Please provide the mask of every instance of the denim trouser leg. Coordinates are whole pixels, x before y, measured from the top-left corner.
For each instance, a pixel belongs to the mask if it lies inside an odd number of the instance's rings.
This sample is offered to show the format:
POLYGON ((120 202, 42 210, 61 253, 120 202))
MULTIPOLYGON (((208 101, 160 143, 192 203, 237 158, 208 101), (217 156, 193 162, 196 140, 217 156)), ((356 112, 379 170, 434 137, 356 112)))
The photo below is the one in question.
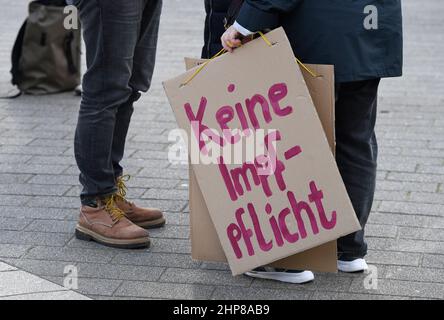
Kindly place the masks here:
POLYGON ((363 229, 362 230, 338 239, 338 254, 340 260, 351 260, 364 257, 367 252, 367 245, 364 239, 364 229, 370 213, 374 196, 376 180, 377 156, 377 143, 374 129, 377 112, 377 92, 380 79, 337 84, 336 89, 336 157, 338 166, 344 182, 358 219, 363 229))
POLYGON ((134 93, 127 102, 119 106, 116 116, 116 126, 114 130, 112 150, 111 155, 111 160, 115 179, 116 178, 123 175, 123 169, 119 162, 123 159, 126 139, 132 114, 133 114, 134 108, 133 103, 139 99, 141 93, 135 92, 134 93))
POLYGON ((162 2, 161 0, 147 1, 145 0, 146 4, 143 11, 140 29, 139 38, 134 52, 132 73, 129 84, 133 91, 132 95, 127 102, 120 107, 117 114, 117 122, 121 123, 114 132, 112 156, 112 160, 115 177, 122 176, 123 170, 119 162, 123 159, 126 136, 128 131, 129 122, 134 109, 132 104, 139 99, 140 95, 139 91, 145 92, 149 90, 154 69, 155 63, 157 43, 162 2))
POLYGON ((83 79, 83 92, 75 138, 75 155, 80 172, 80 181, 83 187, 81 198, 83 204, 88 203, 90 199, 110 194, 116 191, 115 178, 122 173, 119 163, 123 156, 125 141, 133 109, 133 102, 139 98, 139 91, 148 91, 154 64, 158 25, 161 7, 161 0, 78 0, 74 3, 79 7, 79 14, 83 29, 86 48, 87 71, 83 79))

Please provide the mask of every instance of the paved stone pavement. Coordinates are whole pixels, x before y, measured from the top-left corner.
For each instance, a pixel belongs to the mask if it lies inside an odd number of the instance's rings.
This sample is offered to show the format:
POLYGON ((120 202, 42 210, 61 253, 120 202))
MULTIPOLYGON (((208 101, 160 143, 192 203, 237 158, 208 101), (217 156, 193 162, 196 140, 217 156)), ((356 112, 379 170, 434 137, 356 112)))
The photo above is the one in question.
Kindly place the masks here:
POLYGON ((78 293, 39 277, 28 272, 25 272, 7 264, 0 262, 0 300, 82 300, 90 300, 89 298, 78 293))
MULTIPOLYGON (((167 132, 176 126, 160 82, 183 71, 182 56, 199 56, 202 41, 203 5, 201 0, 165 0, 156 72, 152 90, 138 103, 130 132, 125 164, 128 171, 132 175, 130 195, 142 204, 161 207, 165 210, 169 222, 165 229, 152 232, 155 245, 148 251, 128 251, 106 248, 74 239, 73 233, 78 211, 78 194, 77 170, 73 156, 73 136, 79 99, 69 94, 35 97, 26 96, 10 101, 0 100, 0 260, 58 284, 63 284, 63 273, 65 265, 77 265, 79 273, 79 292, 93 298, 226 299, 329 299, 350 298, 389 299, 444 298, 444 114, 442 110, 444 102, 444 37, 442 31, 444 20, 444 3, 440 0, 404 0, 405 34, 405 74, 403 78, 382 81, 378 125, 378 135, 381 148, 376 200, 367 230, 369 249, 368 261, 378 268, 378 289, 366 290, 364 286, 365 275, 318 274, 315 282, 305 286, 295 286, 231 276, 225 265, 192 261, 190 253, 187 193, 187 167, 171 166, 167 160, 167 132)), ((15 35, 25 15, 26 1, 0 1, 5 9, 0 12, 0 90, 7 90, 9 77, 9 55, 15 35)))

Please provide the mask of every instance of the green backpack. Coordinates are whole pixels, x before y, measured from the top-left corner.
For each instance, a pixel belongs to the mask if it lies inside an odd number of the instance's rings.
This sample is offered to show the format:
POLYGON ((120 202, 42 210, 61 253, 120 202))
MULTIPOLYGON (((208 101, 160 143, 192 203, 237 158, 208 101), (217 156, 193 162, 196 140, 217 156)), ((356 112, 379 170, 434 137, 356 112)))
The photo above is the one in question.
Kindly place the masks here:
POLYGON ((39 95, 73 90, 80 84, 81 74, 80 69, 81 39, 80 30, 68 30, 64 28, 64 22, 66 15, 64 14, 65 0, 40 0, 29 2, 29 15, 19 32, 12 53, 12 84, 17 86, 21 93, 34 94, 39 95))

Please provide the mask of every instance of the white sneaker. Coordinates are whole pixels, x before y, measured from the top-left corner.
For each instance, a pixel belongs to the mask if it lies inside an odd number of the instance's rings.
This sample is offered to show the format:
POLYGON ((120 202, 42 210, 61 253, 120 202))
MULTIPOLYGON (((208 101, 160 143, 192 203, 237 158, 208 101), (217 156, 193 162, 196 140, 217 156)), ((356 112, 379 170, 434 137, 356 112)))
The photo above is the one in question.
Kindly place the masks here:
POLYGON ((255 278, 274 280, 289 283, 298 284, 302 284, 310 282, 314 280, 314 274, 310 271, 289 270, 283 269, 279 269, 268 267, 261 267, 245 273, 245 275, 255 278))
POLYGON ((337 264, 338 270, 342 272, 351 273, 362 272, 368 270, 368 266, 365 260, 361 258, 350 261, 346 261, 338 260, 337 264))

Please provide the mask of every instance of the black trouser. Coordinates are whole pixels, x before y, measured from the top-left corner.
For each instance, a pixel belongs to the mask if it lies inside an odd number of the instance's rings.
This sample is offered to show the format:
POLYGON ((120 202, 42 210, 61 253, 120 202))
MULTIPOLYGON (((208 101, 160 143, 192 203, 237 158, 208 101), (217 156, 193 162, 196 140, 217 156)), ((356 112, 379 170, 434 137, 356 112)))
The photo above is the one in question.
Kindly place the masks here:
POLYGON ((377 95, 380 79, 343 83, 336 84, 336 158, 339 169, 358 219, 363 229, 362 230, 338 239, 338 257, 342 260, 351 260, 364 257, 367 252, 367 245, 364 238, 364 229, 370 213, 373 202, 376 180, 377 158, 378 151, 377 142, 374 130, 377 112, 377 95))
POLYGON ((222 45, 220 39, 221 36, 225 30, 224 25, 224 19, 226 16, 232 0, 205 0, 206 20, 205 19, 204 38, 205 42, 204 46, 202 50, 202 58, 208 59, 210 58, 222 49, 222 45))
POLYGON ((122 175, 122 168, 119 164, 123 157, 126 138, 133 109, 133 104, 140 96, 140 91, 145 92, 149 89, 155 62, 157 39, 162 0, 74 0, 74 4, 78 7, 86 45, 87 71, 83 78, 83 92, 75 138, 75 156, 80 172, 80 181, 83 187, 81 198, 82 204, 87 204, 93 199, 111 194, 116 191, 116 178, 122 175))

